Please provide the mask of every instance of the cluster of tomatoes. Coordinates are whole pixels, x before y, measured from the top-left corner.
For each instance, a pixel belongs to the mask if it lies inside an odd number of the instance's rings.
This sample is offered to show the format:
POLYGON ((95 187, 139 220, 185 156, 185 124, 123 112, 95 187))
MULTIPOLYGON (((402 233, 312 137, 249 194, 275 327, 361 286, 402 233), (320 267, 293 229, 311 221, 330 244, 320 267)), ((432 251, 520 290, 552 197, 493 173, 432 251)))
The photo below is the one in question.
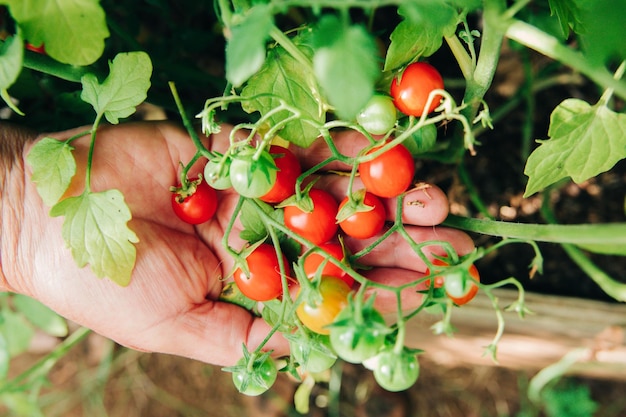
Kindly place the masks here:
MULTIPOLYGON (((264 303, 284 299, 287 294, 293 308, 284 332, 291 345, 291 362, 301 371, 316 373, 329 368, 337 358, 353 363, 362 363, 373 371, 376 381, 385 389, 395 391, 407 389, 417 380, 419 372, 416 351, 405 346, 397 328, 388 326, 382 316, 373 306, 373 297, 366 300, 355 296, 355 277, 361 277, 350 263, 350 255, 342 243, 342 235, 358 239, 369 239, 382 233, 388 216, 381 198, 395 198, 406 192, 414 181, 415 165, 412 153, 401 143, 392 145, 383 140, 363 150, 355 164, 363 186, 338 202, 329 192, 315 186, 314 180, 302 190, 298 189, 302 172, 298 159, 287 147, 272 145, 264 149, 245 144, 239 145, 231 152, 211 160, 206 164, 203 177, 189 181, 186 187, 178 187, 172 195, 172 205, 176 214, 187 223, 200 224, 212 218, 217 208, 217 190, 233 188, 240 196, 261 201, 281 211, 284 226, 301 247, 300 255, 291 268, 285 253, 267 241, 255 242, 241 252, 244 262, 237 267, 232 276, 239 291, 250 300, 264 303)), ((430 97, 432 91, 443 88, 443 81, 437 70, 427 63, 410 64, 391 86, 390 95, 375 95, 357 118, 357 122, 372 135, 384 135, 397 125, 397 109, 406 115, 417 116, 434 111, 442 97, 430 97)), ((266 353, 245 351, 239 364, 231 368, 235 384, 240 391, 250 395, 258 395, 272 385, 277 371, 273 359, 266 353)), ((475 268, 468 272, 433 279, 433 292, 444 292, 457 304, 464 304, 473 298, 478 288, 473 281, 479 281, 475 268)), ((447 266, 445 261, 437 258, 432 265, 447 266)))

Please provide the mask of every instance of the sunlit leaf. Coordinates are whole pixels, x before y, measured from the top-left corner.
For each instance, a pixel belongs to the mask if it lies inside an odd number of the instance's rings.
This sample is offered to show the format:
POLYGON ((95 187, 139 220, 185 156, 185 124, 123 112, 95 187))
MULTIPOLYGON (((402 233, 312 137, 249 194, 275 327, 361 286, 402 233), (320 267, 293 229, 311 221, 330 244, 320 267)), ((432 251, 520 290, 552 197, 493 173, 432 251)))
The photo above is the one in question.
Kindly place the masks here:
POLYGON ((123 195, 117 190, 108 190, 103 192, 94 193, 88 192, 76 197, 67 198, 56 204, 51 210, 51 216, 65 216, 62 231, 62 235, 76 262, 81 268, 90 263, 92 271, 100 278, 107 277, 118 284, 124 286, 129 284, 136 257, 136 247, 132 244, 138 242, 138 238, 133 231, 128 228, 127 223, 131 218, 131 213, 124 201, 123 195))

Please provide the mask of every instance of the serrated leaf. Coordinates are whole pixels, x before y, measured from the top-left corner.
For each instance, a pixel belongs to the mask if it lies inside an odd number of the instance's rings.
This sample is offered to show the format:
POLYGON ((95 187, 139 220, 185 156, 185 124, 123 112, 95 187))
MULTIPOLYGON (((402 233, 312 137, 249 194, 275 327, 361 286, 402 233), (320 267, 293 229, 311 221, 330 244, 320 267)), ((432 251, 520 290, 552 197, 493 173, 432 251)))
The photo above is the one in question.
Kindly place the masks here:
MULTIPOLYGON (((244 229, 240 233, 240 237, 244 240, 251 243, 255 243, 266 239, 268 235, 268 232, 261 218, 260 218, 256 204, 248 200, 243 203, 240 215, 240 220, 244 229)), ((269 205, 259 202, 259 206, 269 215, 273 210, 269 205)))
POLYGON ((132 244, 138 242, 138 238, 133 231, 128 228, 127 223, 131 218, 131 213, 120 191, 114 189, 96 193, 88 192, 76 197, 71 197, 58 202, 50 211, 50 216, 65 216, 62 231, 62 235, 74 258, 80 268, 89 263, 96 276, 100 278, 107 277, 121 286, 129 285, 136 257, 136 247, 132 244))
POLYGON ((58 337, 65 337, 68 333, 68 329, 67 322, 55 312, 38 301, 23 295, 17 294, 13 296, 13 302, 15 307, 29 322, 50 335, 58 337))
MULTIPOLYGON (((249 101, 244 102, 243 107, 246 112, 251 113, 258 110, 263 116, 281 104, 279 98, 299 110, 304 118, 308 118, 321 124, 325 122, 325 114, 315 94, 316 88, 311 74, 303 70, 302 64, 279 46, 269 51, 263 67, 250 79, 242 91, 241 96, 249 101)), ((307 147, 319 136, 319 131, 308 123, 298 120, 294 120, 287 123, 279 133, 282 138, 301 147, 307 147)), ((273 115, 269 120, 269 125, 274 126, 292 114, 285 111, 273 115)), ((300 51, 307 56, 312 56, 311 49, 303 45, 299 45, 300 51)))
POLYGON ((339 117, 346 120, 354 120, 357 114, 361 111, 373 94, 375 83, 380 73, 377 58, 376 44, 370 34, 361 26, 345 26, 336 16, 330 15, 323 18, 316 29, 314 37, 316 46, 313 62, 315 75, 325 95, 339 117))
POLYGON ((555 16, 558 20, 561 31, 561 36, 564 40, 568 37, 571 27, 576 33, 581 33, 582 29, 582 10, 577 1, 575 0, 549 0, 549 4, 551 15, 555 16))
POLYGON ((242 20, 230 28, 230 37, 227 43, 225 53, 226 59, 226 63, 225 67, 227 80, 232 83, 234 87, 239 87, 260 69, 265 59, 266 51, 265 44, 273 24, 273 17, 270 7, 266 5, 260 4, 251 8, 242 20))
POLYGON ((0 4, 8 5, 11 14, 22 30, 24 39, 35 45, 44 44, 48 55, 58 61, 69 64, 82 66, 92 64, 101 56, 104 50, 104 41, 109 35, 104 11, 97 0, 0 0, 0 4))
POLYGON ((135 112, 136 106, 142 103, 146 98, 152 72, 152 64, 149 56, 144 52, 119 53, 109 65, 110 72, 107 78, 100 84, 95 74, 87 74, 80 79, 83 87, 81 99, 91 104, 98 115, 104 115, 110 123, 117 124, 120 118, 128 117, 135 112))
POLYGON ((76 163, 72 153, 73 148, 66 142, 47 137, 34 145, 27 157, 27 161, 33 171, 31 179, 36 185, 38 192, 45 204, 51 207, 57 203, 69 186, 72 179, 76 172, 76 163))
POLYGON ((389 72, 421 57, 429 57, 441 47, 444 36, 453 35, 457 25, 458 13, 456 9, 442 0, 424 0, 419 2, 412 2, 404 3, 398 8, 398 12, 404 19, 394 30, 390 36, 391 42, 387 53, 384 70, 389 72))
POLYGON ((591 106, 580 99, 567 99, 558 105, 551 115, 548 133, 550 139, 539 141, 540 146, 532 152, 527 161, 524 173, 530 178, 523 196, 529 196, 566 177, 571 177, 574 182, 580 183, 612 168, 614 164, 626 156, 626 114, 615 113, 603 105, 591 106))

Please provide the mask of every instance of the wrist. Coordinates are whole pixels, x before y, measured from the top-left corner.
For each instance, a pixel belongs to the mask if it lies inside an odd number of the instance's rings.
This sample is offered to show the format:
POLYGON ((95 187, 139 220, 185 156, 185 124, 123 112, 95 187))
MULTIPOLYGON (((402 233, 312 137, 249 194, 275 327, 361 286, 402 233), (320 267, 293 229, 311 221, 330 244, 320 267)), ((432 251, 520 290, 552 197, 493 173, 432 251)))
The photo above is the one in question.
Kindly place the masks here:
POLYGON ((0 291, 12 291, 11 276, 12 264, 15 260, 15 246, 23 216, 24 167, 23 152, 25 144, 36 139, 37 135, 34 131, 2 121, 0 125, 0 291))

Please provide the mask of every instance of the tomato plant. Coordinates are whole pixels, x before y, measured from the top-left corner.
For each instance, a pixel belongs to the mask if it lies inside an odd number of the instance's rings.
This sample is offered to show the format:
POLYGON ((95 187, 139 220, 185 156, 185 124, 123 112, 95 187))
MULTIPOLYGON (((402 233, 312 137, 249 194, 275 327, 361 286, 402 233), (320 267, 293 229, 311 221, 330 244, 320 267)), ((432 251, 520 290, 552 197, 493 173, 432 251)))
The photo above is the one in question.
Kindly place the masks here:
POLYGON ((275 157, 274 161, 278 170, 276 174, 276 180, 272 188, 266 193, 260 197, 261 200, 270 203, 279 203, 295 193, 295 187, 296 181, 301 172, 300 164, 296 156, 287 148, 276 145, 272 145, 269 150, 270 154, 275 157))
MULTIPOLYGON (((479 153, 494 141, 476 139, 502 124, 511 111, 530 110, 508 126, 519 127, 520 150, 508 156, 523 162, 528 184, 518 194, 526 199, 568 180, 581 184, 608 170, 626 156, 623 144, 626 55, 623 46, 623 13, 616 13, 608 0, 531 2, 527 1, 388 1, 354 0, 347 8, 342 2, 280 1, 217 1, 215 6, 186 0, 179 10, 214 19, 187 19, 183 12, 171 14, 160 2, 124 2, 124 8, 93 0, 76 15, 60 0, 41 14, 41 7, 25 7, 21 1, 4 1, 0 11, 0 93, 3 119, 47 133, 89 124, 84 131, 38 139, 27 156, 28 172, 51 216, 63 218, 63 238, 79 265, 89 264, 95 274, 125 286, 130 283, 137 257, 137 236, 132 229, 136 195, 114 189, 100 191, 98 186, 119 180, 111 169, 129 179, 148 161, 154 175, 181 168, 183 179, 207 159, 203 179, 175 189, 171 204, 178 217, 194 225, 211 219, 217 207, 216 189, 224 190, 223 222, 218 233, 197 235, 221 256, 247 257, 234 273, 235 286, 250 297, 243 307, 257 313, 255 299, 264 303, 262 317, 274 331, 301 335, 330 330, 330 339, 304 346, 292 344, 295 359, 302 367, 320 369, 328 365, 334 354, 313 360, 333 338, 339 355, 355 363, 376 352, 374 370, 381 385, 396 390, 418 377, 413 351, 401 350, 408 320, 447 297, 459 306, 470 301, 480 286, 490 297, 495 286, 516 284, 520 295, 513 309, 524 316, 523 286, 512 278, 490 286, 479 285, 479 274, 472 262, 510 243, 528 243, 535 251, 531 272, 541 271, 542 259, 536 240, 562 243, 573 260, 611 297, 626 302, 624 284, 606 275, 584 251, 600 255, 624 255, 625 223, 569 226, 486 220, 499 212, 480 201, 483 194, 471 169, 479 165, 492 167, 495 178, 500 164, 465 163, 464 157, 479 153), (449 214, 444 225, 496 237, 515 236, 466 255, 467 270, 435 261, 434 293, 430 288, 423 304, 404 316, 403 289, 422 285, 423 274, 415 274, 415 282, 397 284, 396 275, 379 280, 381 270, 371 266, 428 257, 425 248, 436 246, 450 254, 457 242, 422 242, 412 225, 403 224, 402 210, 418 211, 431 197, 426 189, 419 199, 403 195, 413 183, 416 165, 437 167, 459 179, 483 219, 471 219, 449 214), (147 146, 136 136, 106 143, 128 158, 110 158, 102 165, 102 124, 116 125, 135 119, 169 116, 175 104, 188 135, 172 133, 170 124, 151 125, 156 139, 147 146), (390 327, 397 342, 393 349, 381 345, 381 318, 367 309, 367 295, 380 292, 398 301, 396 324, 390 327), (574 90, 560 83, 586 78, 588 85, 575 91, 598 93, 593 103, 565 96, 550 115, 536 112, 537 96, 574 90), (519 60, 511 97, 492 89, 503 44, 514 45, 505 56, 519 60), (290 297, 281 297, 289 264, 275 252, 280 248, 300 267, 294 271, 302 285, 321 288, 307 291, 302 304, 294 306, 290 297), (79 197, 63 198, 76 175, 84 176, 84 191, 79 197), (133 28, 151 26, 159 17, 171 31, 152 31, 138 38, 133 28), (350 244, 359 247, 346 258, 336 243, 339 228, 350 244), (331 277, 341 278, 354 290, 353 305, 336 314, 345 301, 346 285, 331 277), (382 213, 380 198, 396 198, 396 213, 382 213), (406 258, 377 258, 393 243, 406 258), (75 163, 81 151, 75 140, 88 141, 88 160, 75 163), (545 117, 546 133, 534 128, 538 116, 545 117), (339 206, 332 195, 352 196, 339 206), (440 71, 451 78, 446 91, 440 71), (389 217, 389 235, 383 234, 385 217, 389 217), (362 179, 365 194, 354 197, 362 179), (342 269, 327 259, 342 259, 342 269), (187 112, 190 108, 198 118, 195 124, 187 112), (302 167, 291 152, 297 148, 302 167), (493 114, 487 103, 499 105, 493 114), (323 252, 311 252, 317 244, 323 252)), ((248 353, 236 383, 243 392, 267 390, 270 381, 249 372, 264 365, 260 353, 248 353)), ((540 212, 546 223, 557 222, 546 203, 540 212)), ((439 329, 451 329, 448 309, 439 329)))
POLYGON ((444 85, 443 80, 439 72, 430 64, 423 62, 416 62, 407 66, 401 74, 392 81, 390 89, 390 94, 396 107, 402 112, 407 115, 420 117, 424 112, 429 113, 435 110, 441 101, 441 96, 435 96, 427 108, 429 96, 433 90, 444 90, 444 85))
MULTIPOLYGON (((339 225, 343 232, 350 236, 360 239, 367 239, 376 236, 384 228, 386 217, 386 211, 384 206, 380 199, 370 192, 362 192, 357 199, 357 204, 353 207, 355 212, 341 218, 339 225)), ((346 196, 339 205, 339 214, 342 210, 346 205, 350 205, 352 201, 350 197, 346 196)))
POLYGON ((316 245, 319 245, 328 241, 334 236, 338 228, 335 219, 338 209, 338 205, 333 196, 329 193, 320 189, 313 188, 309 191, 309 195, 312 206, 310 210, 304 210, 297 205, 287 205, 284 209, 284 221, 286 226, 291 230, 316 245))
POLYGON ((397 119, 397 113, 396 108, 391 98, 384 95, 376 94, 370 99, 366 105, 357 116, 357 122, 367 131, 372 134, 379 135, 385 134, 395 126, 397 119))
POLYGON ((331 331, 328 327, 335 319, 341 310, 347 306, 348 302, 348 295, 351 291, 350 287, 342 280, 338 278, 330 276, 322 276, 319 286, 318 297, 312 302, 306 300, 299 305, 296 311, 297 316, 304 326, 314 332, 324 335, 328 335, 331 331))
MULTIPOLYGON (((358 167, 358 171, 362 180, 366 190, 377 196, 389 198, 398 196, 408 189, 412 182, 415 171, 415 163, 409 151, 402 144, 398 144, 383 153, 368 161, 360 163, 358 167)), ((378 145, 367 152, 366 155, 372 154, 382 145, 378 145)))
POLYGON ((171 203, 174 213, 182 220, 190 224, 198 225, 211 219, 214 215, 218 206, 218 200, 216 191, 200 178, 197 178, 190 181, 187 189, 183 190, 180 185, 172 190, 171 203))
POLYGON ((351 287, 354 283, 354 279, 342 268, 327 260, 331 257, 339 261, 345 262, 344 249, 341 244, 333 242, 325 242, 317 246, 325 253, 314 252, 308 253, 304 259, 303 266, 306 277, 312 278, 317 275, 322 276, 333 276, 342 279, 351 287))
MULTIPOLYGON (((265 243, 262 243, 251 252, 246 258, 248 273, 242 268, 237 268, 233 275, 234 281, 242 293, 249 298, 256 301, 266 301, 274 299, 281 295, 283 290, 279 259, 273 246, 265 243)), ((287 260, 283 255, 283 265, 287 267, 287 260)))
POLYGON ((229 168, 229 175, 232 186, 240 195, 251 198, 259 198, 271 190, 275 183, 277 174, 277 169, 274 160, 270 154, 264 150, 260 152, 258 159, 254 159, 257 152, 255 148, 248 147, 238 152, 234 157, 229 168))

